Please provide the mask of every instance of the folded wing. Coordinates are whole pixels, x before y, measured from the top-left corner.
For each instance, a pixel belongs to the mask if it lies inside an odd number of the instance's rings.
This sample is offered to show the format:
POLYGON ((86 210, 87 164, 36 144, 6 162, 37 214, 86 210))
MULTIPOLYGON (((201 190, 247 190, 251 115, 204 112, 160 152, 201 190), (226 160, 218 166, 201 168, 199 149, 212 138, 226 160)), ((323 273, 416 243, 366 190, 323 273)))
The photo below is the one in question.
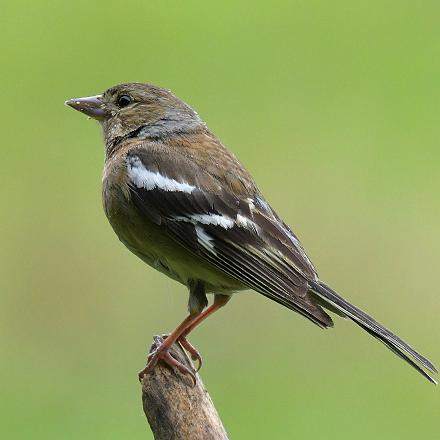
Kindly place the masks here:
POLYGON ((143 144, 141 149, 134 147, 127 156, 127 170, 132 201, 142 215, 164 228, 170 236, 189 251, 251 288, 281 304, 300 313, 322 328, 332 326, 332 320, 309 294, 308 279, 317 279, 315 270, 296 237, 278 218, 257 191, 252 194, 235 192, 217 177, 199 168, 191 161, 182 155, 176 162, 165 150, 143 144))

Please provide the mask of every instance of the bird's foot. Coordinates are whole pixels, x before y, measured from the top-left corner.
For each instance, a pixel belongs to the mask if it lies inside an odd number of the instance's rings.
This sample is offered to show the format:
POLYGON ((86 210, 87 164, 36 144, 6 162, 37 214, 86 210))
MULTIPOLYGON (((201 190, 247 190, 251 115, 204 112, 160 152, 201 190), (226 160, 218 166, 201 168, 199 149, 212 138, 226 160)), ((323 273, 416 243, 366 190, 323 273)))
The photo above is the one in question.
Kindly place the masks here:
POLYGON ((199 371, 202 365, 202 358, 198 350, 187 340, 185 336, 181 336, 178 340, 178 341, 183 348, 190 354, 192 360, 198 362, 198 367, 197 365, 196 372, 198 372, 199 371))
MULTIPOLYGON (((194 387, 196 384, 196 372, 185 365, 174 357, 169 351, 170 347, 165 340, 148 356, 146 367, 137 374, 141 383, 144 377, 152 372, 160 360, 171 369, 176 369, 185 375, 189 375, 191 377, 194 387)), ((192 358, 199 361, 199 369, 201 365, 201 358, 196 349, 183 337, 183 341, 178 339, 179 343, 190 353, 192 358)), ((163 335, 163 339, 166 339, 167 335, 163 335)))
MULTIPOLYGON (((197 373, 200 369, 202 365, 202 358, 198 350, 187 340, 185 335, 181 335, 177 340, 177 341, 186 352, 190 354, 190 356, 193 361, 197 361, 198 365, 196 369, 197 373)), ((169 336, 167 335, 163 335, 162 338, 165 339, 169 336)))

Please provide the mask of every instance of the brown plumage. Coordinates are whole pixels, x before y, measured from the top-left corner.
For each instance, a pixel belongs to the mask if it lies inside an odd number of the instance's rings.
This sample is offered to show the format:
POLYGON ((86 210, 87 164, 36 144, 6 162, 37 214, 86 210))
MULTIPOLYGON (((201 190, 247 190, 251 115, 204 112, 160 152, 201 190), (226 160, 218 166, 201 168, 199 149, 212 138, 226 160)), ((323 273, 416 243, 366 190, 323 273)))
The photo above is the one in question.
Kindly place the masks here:
POLYGON ((152 85, 134 83, 118 85, 95 97, 69 100, 67 104, 100 121, 103 128, 106 151, 103 185, 103 201, 106 214, 119 239, 135 254, 148 264, 189 288, 189 315, 150 358, 141 375, 149 372, 161 360, 195 377, 193 373, 171 358, 167 350, 175 340, 179 340, 195 359, 202 359, 186 339, 186 335, 205 318, 225 304, 234 292, 250 288, 299 313, 322 328, 333 326, 332 319, 324 309, 349 318, 386 345, 430 380, 435 381, 424 369, 435 372, 433 364, 372 318, 349 303, 319 280, 317 273, 298 239, 265 200, 250 175, 233 154, 223 146, 191 108, 168 91, 152 85), (204 311, 207 304, 206 293, 215 293, 214 304, 204 311))

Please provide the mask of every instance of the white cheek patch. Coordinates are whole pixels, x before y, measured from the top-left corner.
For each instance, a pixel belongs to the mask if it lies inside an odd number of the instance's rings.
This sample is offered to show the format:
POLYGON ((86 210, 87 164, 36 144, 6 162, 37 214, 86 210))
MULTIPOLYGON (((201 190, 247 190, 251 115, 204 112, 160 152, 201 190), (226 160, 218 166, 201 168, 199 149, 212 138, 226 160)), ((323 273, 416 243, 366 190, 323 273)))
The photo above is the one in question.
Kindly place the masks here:
POLYGON ((144 165, 138 156, 129 156, 128 171, 128 176, 137 188, 142 188, 148 190, 152 190, 158 188, 165 191, 190 193, 197 188, 196 187, 185 182, 180 182, 174 179, 164 176, 157 172, 153 172, 146 169, 144 165))

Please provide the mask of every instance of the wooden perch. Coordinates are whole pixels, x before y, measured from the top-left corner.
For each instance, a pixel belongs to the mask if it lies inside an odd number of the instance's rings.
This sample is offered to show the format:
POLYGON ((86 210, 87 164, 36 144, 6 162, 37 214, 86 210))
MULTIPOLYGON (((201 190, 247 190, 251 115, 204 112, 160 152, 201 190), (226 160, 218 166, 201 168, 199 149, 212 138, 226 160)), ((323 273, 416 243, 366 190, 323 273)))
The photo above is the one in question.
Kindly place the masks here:
MULTIPOLYGON (((142 398, 144 412, 156 440, 229 440, 215 407, 198 374, 196 383, 194 387, 191 378, 169 368, 159 363, 151 374, 147 374, 142 380, 142 398)), ((179 344, 174 344, 170 351, 175 358, 190 368, 194 368, 191 362, 179 344)), ((155 336, 150 353, 164 340, 159 336, 155 336)))

